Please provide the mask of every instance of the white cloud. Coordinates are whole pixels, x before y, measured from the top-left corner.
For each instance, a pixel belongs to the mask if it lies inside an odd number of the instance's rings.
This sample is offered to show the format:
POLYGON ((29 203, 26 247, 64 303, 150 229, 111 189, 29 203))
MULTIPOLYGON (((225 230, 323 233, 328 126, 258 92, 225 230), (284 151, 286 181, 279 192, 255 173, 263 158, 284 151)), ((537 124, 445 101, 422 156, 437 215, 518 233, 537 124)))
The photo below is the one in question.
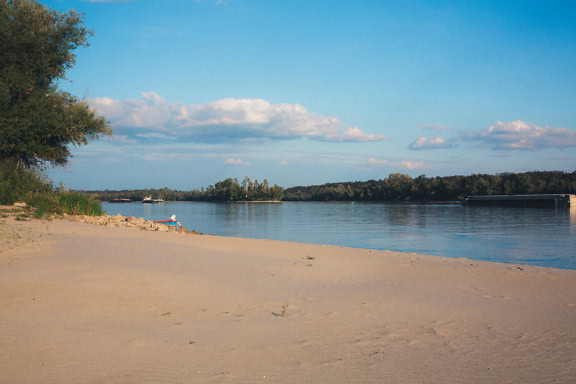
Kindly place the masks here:
POLYGON ((390 163, 388 160, 372 158, 369 158, 368 160, 368 164, 373 165, 385 165, 390 163))
POLYGON ((377 141, 386 140, 387 138, 386 136, 373 134, 367 134, 362 131, 356 127, 349 127, 345 130, 344 135, 339 134, 333 135, 331 134, 324 136, 323 140, 328 141, 353 141, 360 142, 377 141))
POLYGON ((165 134, 159 133, 146 133, 142 134, 136 134, 135 136, 139 137, 139 138, 158 139, 166 140, 167 139, 174 139, 169 136, 165 134))
POLYGON ((198 141, 218 141, 241 140, 258 138, 281 139, 288 139, 306 137, 312 139, 326 141, 358 142, 377 141, 386 139, 383 135, 368 134, 356 127, 345 127, 338 118, 315 114, 298 104, 273 104, 261 99, 224 99, 201 104, 168 103, 155 92, 142 92, 142 99, 131 99, 124 101, 104 97, 88 99, 88 103, 111 122, 112 127, 120 134, 131 136, 149 133, 158 133, 183 140, 198 141))
POLYGON ((239 158, 227 158, 224 163, 230 165, 250 165, 250 163, 246 162, 243 160, 239 158))
POLYGON ((430 167, 429 165, 422 161, 417 161, 403 160, 401 161, 394 162, 390 163, 395 167, 397 168, 408 169, 429 169, 430 167))
POLYGON ((414 150, 437 149, 441 149, 452 148, 454 145, 448 141, 447 141, 440 137, 430 138, 422 137, 418 137, 415 141, 408 146, 408 148, 414 150))
POLYGON ((479 130, 471 131, 462 138, 469 141, 475 141, 484 142, 496 150, 522 150, 552 148, 563 148, 576 146, 576 130, 566 128, 548 127, 550 126, 541 127, 534 124, 528 124, 519 120, 506 123, 498 121, 486 130, 479 130))
POLYGON ((138 141, 134 139, 128 138, 128 136, 124 135, 115 135, 111 136, 107 136, 102 138, 103 141, 105 141, 117 144, 124 144, 122 145, 129 144, 134 144, 138 143, 138 141))
POLYGON ((368 158, 368 164, 378 166, 382 166, 387 165, 395 168, 404 169, 428 169, 431 167, 423 161, 412 161, 408 160, 392 161, 384 160, 386 159, 368 158))

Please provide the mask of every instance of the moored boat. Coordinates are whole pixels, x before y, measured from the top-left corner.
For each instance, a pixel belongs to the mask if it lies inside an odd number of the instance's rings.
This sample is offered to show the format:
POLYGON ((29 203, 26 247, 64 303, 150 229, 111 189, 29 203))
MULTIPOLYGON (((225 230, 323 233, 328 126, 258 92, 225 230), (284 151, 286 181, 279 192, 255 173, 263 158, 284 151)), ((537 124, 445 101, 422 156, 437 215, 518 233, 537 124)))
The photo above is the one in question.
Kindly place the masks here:
POLYGON ((152 196, 146 196, 142 201, 142 203, 147 204, 159 204, 164 203, 164 200, 161 198, 152 198, 152 196))
POLYGON ((130 203, 133 201, 130 199, 113 199, 109 200, 109 203, 130 203))
POLYGON ((176 228, 180 228, 182 227, 181 223, 176 220, 176 216, 174 215, 172 215, 169 220, 165 220, 155 221, 153 222, 155 223, 167 225, 175 226, 176 228))

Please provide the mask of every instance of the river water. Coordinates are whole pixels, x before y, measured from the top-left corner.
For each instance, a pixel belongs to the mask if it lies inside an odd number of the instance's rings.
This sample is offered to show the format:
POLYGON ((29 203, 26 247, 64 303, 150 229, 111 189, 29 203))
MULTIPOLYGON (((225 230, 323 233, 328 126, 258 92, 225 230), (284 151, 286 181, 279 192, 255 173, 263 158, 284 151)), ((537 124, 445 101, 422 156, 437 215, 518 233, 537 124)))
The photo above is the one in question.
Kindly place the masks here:
POLYGON ((170 202, 159 205, 137 203, 123 204, 102 203, 104 210, 111 215, 119 213, 125 216, 133 216, 156 220, 167 220, 173 213, 186 228, 209 234, 225 236, 282 240, 308 243, 337 245, 350 247, 411 252, 451 257, 465 257, 470 259, 542 266, 569 269, 576 269, 576 209, 549 209, 490 207, 468 207, 456 205, 387 204, 383 203, 227 203, 170 202))

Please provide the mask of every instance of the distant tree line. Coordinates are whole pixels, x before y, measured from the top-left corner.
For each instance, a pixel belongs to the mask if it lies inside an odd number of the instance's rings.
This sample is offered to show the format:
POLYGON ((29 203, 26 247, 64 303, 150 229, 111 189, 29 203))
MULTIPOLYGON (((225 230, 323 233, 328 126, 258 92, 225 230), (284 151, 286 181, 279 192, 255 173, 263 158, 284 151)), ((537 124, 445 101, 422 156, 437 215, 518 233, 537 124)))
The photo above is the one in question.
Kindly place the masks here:
POLYGON ((83 191, 95 195, 102 201, 108 201, 114 199, 130 199, 133 201, 141 201, 145 196, 161 197, 166 201, 206 201, 221 202, 244 201, 277 201, 282 200, 283 194, 283 188, 276 185, 270 186, 266 179, 261 183, 246 177, 240 182, 235 178, 229 178, 204 188, 187 191, 173 190, 168 188, 112 191, 108 190, 102 191, 83 191))
POLYGON ((407 175, 396 173, 390 175, 385 179, 360 182, 348 182, 289 188, 284 191, 284 201, 422 201, 460 201, 471 195, 526 194, 576 193, 576 172, 570 173, 555 171, 546 172, 508 173, 496 175, 478 174, 467 176, 427 177, 423 175, 413 178, 407 175))
POLYGON ((576 171, 571 173, 556 171, 509 173, 495 175, 483 174, 475 174, 468 176, 427 177, 423 175, 413 178, 407 175, 395 173, 382 180, 347 182, 310 186, 302 186, 285 189, 276 185, 270 186, 267 180, 260 183, 247 177, 241 182, 234 178, 229 178, 204 188, 187 191, 173 190, 169 188, 113 191, 83 191, 94 195, 103 201, 122 198, 140 201, 146 196, 161 197, 167 201, 206 201, 219 202, 242 201, 392 201, 400 202, 413 201, 421 202, 438 201, 460 201, 471 195, 527 194, 576 193, 576 171))

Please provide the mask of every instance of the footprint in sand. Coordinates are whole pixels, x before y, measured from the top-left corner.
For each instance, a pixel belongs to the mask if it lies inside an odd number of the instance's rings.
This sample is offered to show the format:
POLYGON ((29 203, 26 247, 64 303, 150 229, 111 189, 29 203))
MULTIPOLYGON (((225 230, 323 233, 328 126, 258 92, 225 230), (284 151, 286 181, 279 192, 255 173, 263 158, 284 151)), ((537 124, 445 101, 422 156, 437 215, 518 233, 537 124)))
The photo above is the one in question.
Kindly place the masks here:
POLYGON ((211 375, 208 379, 210 381, 214 380, 227 379, 234 379, 237 377, 228 372, 222 372, 215 374, 211 375))
POLYGON ((484 298, 491 299, 500 299, 507 300, 508 298, 509 297, 503 296, 499 296, 487 295, 483 295, 484 298))
POLYGON ((313 347, 318 345, 318 343, 314 341, 304 340, 300 341, 295 344, 298 345, 299 347, 310 348, 308 347, 313 347))
POLYGON ((459 286, 456 288, 466 291, 473 292, 477 293, 478 292, 482 292, 487 290, 485 288, 475 287, 463 286, 459 286))
POLYGON ((338 359, 334 359, 326 361, 321 364, 323 366, 331 366, 338 365, 342 364, 343 360, 342 358, 336 358, 338 359))

